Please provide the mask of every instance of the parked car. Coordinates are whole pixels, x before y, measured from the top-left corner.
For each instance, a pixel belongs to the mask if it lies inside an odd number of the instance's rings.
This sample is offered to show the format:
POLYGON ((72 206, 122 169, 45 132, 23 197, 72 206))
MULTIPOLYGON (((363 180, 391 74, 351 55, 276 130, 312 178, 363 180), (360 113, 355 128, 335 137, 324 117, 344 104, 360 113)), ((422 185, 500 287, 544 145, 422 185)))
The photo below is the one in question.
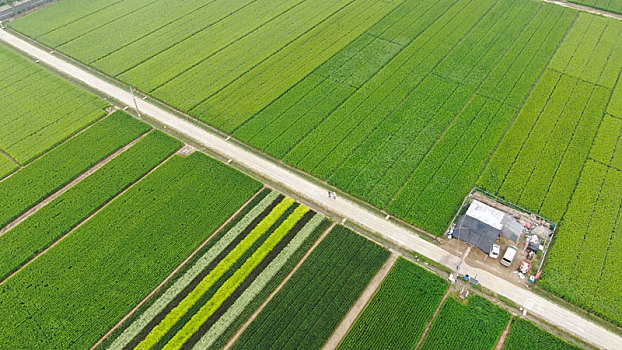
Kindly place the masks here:
POLYGON ((498 244, 494 244, 493 243, 492 248, 489 254, 489 257, 493 259, 497 259, 499 257, 500 253, 500 247, 498 244))
POLYGON ((514 258, 517 252, 517 247, 513 246, 508 246, 503 257, 500 262, 503 265, 507 267, 511 265, 514 258))

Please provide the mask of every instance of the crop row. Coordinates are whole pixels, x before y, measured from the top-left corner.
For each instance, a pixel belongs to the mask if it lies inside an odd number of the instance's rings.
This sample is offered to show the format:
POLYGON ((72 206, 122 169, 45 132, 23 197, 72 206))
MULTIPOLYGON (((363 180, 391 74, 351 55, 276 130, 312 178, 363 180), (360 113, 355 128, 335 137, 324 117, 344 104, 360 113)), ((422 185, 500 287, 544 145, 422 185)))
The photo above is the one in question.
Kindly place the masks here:
POLYGON ((548 258, 541 285, 556 294, 587 309, 601 314, 619 324, 622 320, 619 310, 610 307, 613 300, 621 300, 622 295, 613 287, 620 283, 620 278, 613 271, 619 270, 620 262, 614 259, 618 246, 616 238, 619 234, 620 208, 622 204, 622 172, 613 168, 589 160, 584 167, 581 177, 548 258), (602 293, 608 288, 613 288, 617 292, 602 293))
POLYGON ((4 278, 66 233, 92 213, 101 207, 116 195, 138 180, 150 170, 163 161, 180 147, 181 143, 158 131, 154 131, 136 144, 44 207, 14 228, 0 237, 0 254, 4 257, 0 263, 0 279, 4 278))
POLYGON ((373 348, 392 349, 411 349, 415 347, 424 330, 440 303, 448 287, 447 281, 400 257, 374 296, 340 345, 338 349, 368 349, 373 348))
POLYGON ((618 39, 622 31, 622 24, 615 20, 587 13, 581 12, 564 41, 550 63, 551 68, 563 73, 612 89, 615 85, 622 66, 622 57, 614 53, 622 51, 622 42, 618 39))
POLYGON ((441 61, 493 4, 487 1, 481 2, 459 1, 433 23, 375 75, 367 83, 331 114, 284 157, 285 162, 326 180, 348 157, 408 96, 434 68, 435 64, 441 61), (464 21, 452 21, 458 13, 464 14, 464 21))
POLYGON ((167 314, 165 318, 158 323, 141 342, 137 347, 140 349, 149 349, 159 342, 164 336, 197 302, 231 267, 237 261, 250 249, 257 240, 265 234, 268 230, 283 214, 290 206, 294 204, 294 200, 287 198, 280 203, 232 250, 211 270, 191 292, 186 295, 180 303, 167 314))
POLYGON ((201 308, 179 332, 165 345, 163 349, 180 349, 189 339, 207 320, 242 283, 260 263, 265 258, 302 218, 310 209, 304 206, 299 206, 279 227, 274 230, 266 240, 222 286, 218 290, 209 301, 202 306, 201 308))
POLYGON ((593 145, 590 151, 590 157, 593 159, 606 165, 610 165, 615 168, 622 170, 622 120, 606 115, 601 124, 593 145))
POLYGON ((3 126, 0 130, 0 148, 9 154, 21 164, 25 164, 54 146, 105 115, 104 107, 107 103, 97 97, 77 87, 18 54, 0 46, 0 73, 3 77, 0 87, 0 120, 3 126))
POLYGON ((480 186, 506 199, 558 221, 564 213, 582 166, 587 158, 606 106, 609 93, 606 89, 551 71, 547 70, 493 156, 479 182, 480 186), (545 163, 533 159, 548 159, 545 163))
POLYGON ((394 8, 397 4, 367 0, 356 0, 328 17, 281 50, 278 51, 212 96, 191 109, 190 114, 195 116, 226 132, 231 132, 242 123, 254 115, 339 51, 394 8))
POLYGON ((622 14, 622 3, 615 0, 572 0, 569 2, 572 2, 583 5, 616 13, 622 14))
MULTIPOLYGON (((280 2, 272 0, 260 0, 255 2, 247 1, 223 1, 215 4, 216 9, 209 7, 211 14, 204 18, 210 25, 178 43, 170 43, 170 47, 161 52, 149 56, 148 59, 133 66, 129 69, 125 67, 118 76, 121 80, 135 84, 144 91, 152 91, 170 81, 187 70, 211 57, 228 46, 232 43, 243 39, 255 30, 262 29, 269 22, 276 19, 285 12, 294 8, 301 1, 292 1, 280 2)), ((107 65, 105 61, 101 61, 98 65, 107 65)), ((131 54, 121 56, 118 60, 131 54)))
POLYGON ((505 341, 503 349, 512 350, 527 350, 531 349, 552 350, 579 350, 579 347, 572 345, 553 335, 545 331, 532 322, 526 320, 521 318, 514 318, 509 334, 505 341))
POLYGON ((492 349, 497 343, 500 337, 510 320, 510 314, 484 298, 479 296, 475 296, 468 301, 466 306, 452 298, 448 298, 440 310, 422 344, 420 349, 448 349, 452 348, 473 349, 492 349))
POLYGON ((412 1, 405 1, 366 33, 355 40, 324 63, 283 95, 237 129, 234 135, 245 142, 274 156, 281 158, 350 96, 358 88, 386 64, 402 47, 394 43, 395 38, 406 44, 410 43, 428 24, 439 16, 441 10, 449 5, 447 1, 433 5, 431 1, 418 2, 412 1), (404 33, 398 31, 403 28, 403 20, 411 20, 412 32, 404 33))
POLYGON ((89 129, 57 147, 10 177, 0 183, 0 227, 5 225, 41 200, 57 190, 83 172, 103 159, 107 156, 149 130, 146 124, 139 122, 122 112, 117 112, 94 125, 89 129))
POLYGON ((241 323, 249 317, 251 312, 255 310, 259 305, 285 276, 290 271, 319 235, 327 227, 328 223, 322 215, 314 215, 287 245, 253 281, 217 321, 209 329, 194 346, 195 350, 208 348, 217 349, 221 348, 224 343, 238 328, 241 323))
POLYGON ((271 212, 278 196, 277 192, 272 191, 266 195, 249 210, 244 213, 240 213, 240 217, 229 229, 224 231, 225 233, 211 239, 212 245, 208 244, 204 252, 199 254, 200 257, 194 262, 190 268, 186 271, 171 285, 150 304, 146 309, 141 312, 140 316, 131 322, 124 330, 110 345, 109 348, 114 349, 120 349, 124 348, 164 310, 180 294, 207 268, 215 262, 221 260, 218 259, 227 248, 241 236, 244 236, 245 231, 250 227, 251 229, 259 223, 265 216, 261 215, 271 212))
POLYGON ((516 112, 510 107, 501 105, 497 102, 486 98, 476 96, 430 152, 389 206, 389 210, 395 214, 438 234, 443 233, 451 218, 483 169, 492 149, 500 139, 516 112))
MULTIPOLYGON (((170 103, 184 111, 189 111, 262 62, 272 56, 277 52, 288 52, 288 43, 293 42, 306 32, 322 23, 328 17, 342 10, 347 4, 348 0, 340 0, 320 3, 304 2, 297 6, 294 11, 287 11, 247 35, 225 47, 211 56, 181 73, 151 92, 154 96, 170 103)), ((352 7, 360 6, 359 0, 352 7)))
POLYGON ((6 282, 0 289, 0 348, 85 348, 91 346, 151 291, 203 241, 260 188, 259 183, 217 161, 197 152, 186 158, 175 156, 121 196, 76 230, 63 241, 6 282))
POLYGON ((622 80, 619 80, 612 94, 612 96, 607 108, 607 113, 608 113, 622 120, 622 80))
POLYGON ((251 324, 234 345, 233 348, 266 349, 320 348, 326 341, 373 276, 388 257, 389 252, 343 227, 337 227, 328 235, 287 283, 251 324))

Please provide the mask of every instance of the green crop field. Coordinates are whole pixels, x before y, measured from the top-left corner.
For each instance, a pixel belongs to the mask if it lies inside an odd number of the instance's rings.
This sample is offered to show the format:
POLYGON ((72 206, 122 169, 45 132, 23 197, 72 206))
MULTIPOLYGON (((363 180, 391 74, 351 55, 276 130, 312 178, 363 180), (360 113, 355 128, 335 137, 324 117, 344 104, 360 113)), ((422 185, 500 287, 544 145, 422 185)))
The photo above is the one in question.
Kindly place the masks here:
POLYGON ((388 257, 389 252, 343 227, 338 226, 328 235, 283 288, 251 324, 234 345, 233 349, 318 349, 325 343, 373 276, 388 257))
POLYGON ((291 270, 291 256, 299 256, 301 247, 308 246, 308 239, 317 237, 320 230, 325 229, 324 218, 314 213, 304 206, 296 204, 292 199, 270 192, 257 203, 226 231, 218 237, 211 239, 215 243, 202 252, 194 264, 137 316, 108 346, 112 349, 130 348, 145 349, 157 348, 172 349, 192 347, 206 348, 218 341, 226 340, 222 336, 247 308, 257 306, 256 302, 265 297, 264 288, 282 269, 291 270))
POLYGON ((404 259, 400 258, 390 272, 375 295, 339 347, 339 349, 413 349, 417 344, 426 327, 440 303, 448 287, 448 283, 439 277, 404 259))
MULTIPOLYGON (((541 287, 616 324, 622 326, 622 275, 616 272, 622 267, 622 42, 622 21, 536 0, 115 0, 60 0, 8 23, 9 28, 56 50, 234 137, 270 158, 300 170, 423 230, 442 237, 467 194, 476 187, 560 224, 544 265, 541 287)), ((148 125, 128 120, 112 134, 101 130, 121 117, 117 113, 102 120, 105 103, 0 45, 0 226, 5 225, 111 153, 149 131, 148 125), (89 129, 67 140, 88 125, 89 129)), ((258 226, 257 239, 242 246, 242 235, 218 260, 224 263, 205 285, 168 298, 190 298, 181 309, 168 308, 131 336, 121 334, 132 327, 127 324, 112 337, 143 347, 221 347, 261 302, 304 249, 291 249, 291 259, 271 255, 298 231, 316 237, 318 230, 302 230, 297 224, 311 219, 293 202, 272 224, 285 225, 281 231, 258 226), (266 270, 273 276, 263 286, 252 279, 266 270), (280 260, 281 269, 269 264, 280 260)), ((13 254, 0 264, 0 275, 9 274, 170 154, 166 146, 114 182, 115 186, 99 190, 87 182, 14 230, 31 234, 0 237, 13 254), (80 211, 68 213, 68 208, 93 195, 80 211), (47 224, 62 210, 66 223, 47 224), (41 223, 48 229, 30 230, 41 223)), ((273 331, 284 319, 285 307, 273 301, 242 336, 236 346, 249 349, 261 339, 285 348, 296 342, 312 347, 320 347, 345 311, 341 309, 293 319, 291 328, 273 331), (327 324, 305 338, 299 332, 315 321, 327 324)), ((309 279, 306 264, 276 299, 301 306, 294 281, 309 279)), ((371 323, 358 325, 343 347, 366 343, 364 335, 378 332, 371 323)), ((576 0, 585 5, 620 13, 621 0, 576 0)), ((451 327, 435 324, 423 347, 440 345, 451 327)), ((381 259, 377 258, 370 270, 345 292, 348 306, 381 259)), ((499 334, 481 334, 486 349, 499 334)), ((338 299, 332 295, 316 302, 323 308, 338 299)), ((463 306, 450 298, 446 308, 459 309, 463 306)), ((347 270, 354 257, 347 257, 339 267, 347 270)), ((263 210, 275 210, 277 199, 263 210)), ((300 247, 307 247, 310 240, 300 239, 300 247)), ((475 307, 487 308, 474 298, 475 307)), ((409 326, 419 329, 415 319, 409 326)))
POLYGON ((0 288, 0 348, 88 348, 125 315, 202 242, 260 188, 260 184, 240 173, 200 153, 196 153, 186 158, 175 156, 102 210, 90 220, 71 233, 67 238, 8 280, 0 288))
POLYGON ((515 318, 510 329, 510 333, 505 341, 503 349, 512 350, 527 350, 531 349, 548 350, 577 350, 581 348, 569 344, 551 334, 544 331, 532 322, 519 318, 515 318))
POLYGON ((448 298, 443 305, 422 344, 420 349, 447 349, 451 348, 474 349, 493 349, 510 320, 510 314, 496 306, 489 301, 478 295, 469 300, 466 306, 452 298, 448 298))
POLYGON ((112 153, 148 131, 150 127, 143 123, 139 122, 122 112, 116 112, 75 137, 55 148, 0 183, 0 227, 5 225, 44 198, 51 194, 94 165, 112 153))
POLYGON ((153 131, 133 146, 63 194, 21 223, 0 237, 0 254, 3 258, 0 262, 0 280, 4 278, 25 263, 37 253, 43 250, 118 194, 143 176, 154 167, 164 160, 180 147, 181 143, 158 131, 153 131))
POLYGON ((622 14, 622 0, 568 0, 571 2, 582 5, 615 13, 622 14))
POLYGON ((63 141, 105 115, 106 102, 41 67, 35 63, 0 44, 0 107, 0 125, 0 178, 37 157, 54 146, 63 141), (6 154, 10 155, 13 160, 9 159, 6 154))

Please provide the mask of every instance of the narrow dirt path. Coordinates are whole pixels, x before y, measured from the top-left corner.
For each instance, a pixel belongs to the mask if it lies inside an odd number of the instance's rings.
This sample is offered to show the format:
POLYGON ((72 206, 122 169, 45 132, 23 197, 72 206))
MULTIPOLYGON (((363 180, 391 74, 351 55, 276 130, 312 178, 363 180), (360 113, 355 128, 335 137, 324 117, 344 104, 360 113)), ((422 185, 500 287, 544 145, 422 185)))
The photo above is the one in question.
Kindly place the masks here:
POLYGON ((231 338, 223 348, 222 350, 226 350, 230 349, 244 332, 268 304, 276 295, 291 278, 297 271, 300 267, 328 234, 337 224, 333 222, 322 234, 305 254, 292 270, 277 287, 249 318, 231 338))
POLYGON ((415 348, 415 349, 419 349, 421 346, 437 316, 444 303, 448 297, 451 290, 451 286, 445 294, 442 299, 439 305, 435 311, 432 317, 428 323, 420 339, 415 348))
POLYGON ((339 325, 335 330, 327 342, 322 349, 325 350, 332 350, 336 349, 347 334, 371 299, 376 293, 384 280, 396 262, 400 254, 393 252, 374 277, 363 292, 339 325))
POLYGON ((4 284, 11 278, 20 272, 28 266, 61 242, 77 229, 90 220, 109 205, 148 176, 175 155, 175 153, 167 158, 143 176, 129 186, 124 190, 119 193, 106 203, 100 208, 91 214, 78 224, 65 234, 58 239, 52 244, 29 260, 22 266, 0 282, 0 287, 4 284))
POLYGON ((54 193, 39 202, 17 218, 0 229, 0 237, 24 221, 63 194, 95 172, 104 166, 109 162, 130 148, 151 132, 147 132, 129 143, 108 156, 104 159, 78 176, 66 185, 54 193))
MULTIPOLYGON (((264 186, 259 190, 245 203, 218 228, 204 241, 187 257, 154 289, 142 300, 127 314, 100 339, 89 349, 93 350, 99 346, 116 330, 128 319, 140 309, 140 307, 144 304, 166 285, 192 258, 225 227, 260 194, 266 187, 264 186)), ((183 155, 182 148, 175 153, 183 155)))
POLYGON ((548 3, 553 3, 557 5, 577 10, 591 13, 619 20, 622 20, 622 15, 598 9, 591 7, 573 3, 563 1, 551 0, 541 0, 548 3))
POLYGON ((2 149, 0 149, 0 154, 1 154, 5 156, 11 161, 18 166, 18 169, 22 167, 22 165, 11 155, 6 151, 2 149))
POLYGON ((506 340, 508 336, 514 319, 512 318, 511 317, 506 328, 502 334, 495 348, 495 350, 502 350, 504 346, 506 340))

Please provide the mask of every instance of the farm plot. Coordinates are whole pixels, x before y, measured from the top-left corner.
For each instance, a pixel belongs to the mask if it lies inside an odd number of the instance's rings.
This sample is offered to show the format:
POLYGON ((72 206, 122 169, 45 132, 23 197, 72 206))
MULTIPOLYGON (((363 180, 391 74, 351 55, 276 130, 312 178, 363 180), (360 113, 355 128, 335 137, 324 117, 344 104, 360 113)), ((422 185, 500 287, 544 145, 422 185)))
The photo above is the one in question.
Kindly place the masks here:
POLYGON ((0 179, 4 178, 7 175, 11 173, 19 167, 19 165, 5 154, 0 154, 0 179))
POLYGON ((250 325, 233 346, 234 349, 287 349, 302 348, 307 349, 320 348, 326 341, 371 279, 389 256, 389 252, 343 227, 336 227, 320 244, 282 289, 250 325))
POLYGON ((570 2, 576 3, 582 5, 604 10, 620 14, 622 14, 622 1, 618 0, 570 0, 570 2))
POLYGON ((106 157, 131 141, 148 131, 150 127, 122 112, 117 112, 97 123, 82 133, 55 148, 10 177, 0 183, 0 227, 5 225, 44 198, 51 194, 106 157))
POLYGON ((475 296, 468 301, 468 305, 464 305, 452 298, 448 298, 443 305, 422 344, 420 349, 447 349, 452 348, 475 349, 493 349, 510 320, 510 314, 480 296, 475 296))
POLYGON ((129 149, 118 156, 21 223, 0 237, 0 254, 3 258, 0 262, 0 280, 5 278, 39 252, 45 249, 102 206, 119 193, 138 180, 154 167, 163 161, 181 146, 181 142, 171 138, 158 131, 153 131, 129 149))
MULTIPOLYGON (((43 153, 107 114, 104 110, 106 102, 57 76, 26 58, 0 44, 0 97, 0 149, 8 154, 20 165, 24 165, 43 153)), ((15 167, 7 167, 6 162, 0 159, 0 178, 9 171, 15 167)))
POLYGON ((607 166, 589 159, 584 167, 568 208, 546 262, 543 277, 539 284, 544 288, 588 310, 596 313, 618 324, 622 324, 622 312, 619 307, 622 302, 622 294, 617 287, 622 281, 619 271, 621 266, 622 232, 622 171, 607 166))
POLYGON ((505 341, 503 349, 512 350, 527 350, 531 349, 554 350, 577 350, 581 348, 570 344, 555 336, 543 330, 533 323, 529 321, 519 318, 514 318, 508 337, 505 341))
POLYGON ((464 197, 476 181, 488 158, 575 16, 573 11, 532 2, 503 2, 497 3, 460 1, 435 3, 406 1, 363 35, 235 131, 234 136, 379 207, 433 232, 441 233, 464 197), (466 162, 456 163, 447 157, 454 147, 465 142, 466 162), (369 51, 384 53, 361 70, 352 69, 369 51), (416 208, 410 208, 424 190, 427 199, 416 208), (395 36, 406 22, 414 23, 408 32, 395 36), (367 36, 385 39, 400 46, 388 46, 367 36), (470 124, 481 109, 482 115, 474 126, 470 124), (469 126, 476 137, 463 132, 469 126), (431 215, 425 214, 440 207, 444 209, 431 215), (465 21, 452 21, 462 15, 465 21), (461 174, 455 177, 457 167, 461 174), (451 171, 438 170, 449 167, 451 171))
POLYGON ((555 221, 559 221, 564 214, 582 168, 590 152, 591 147, 612 95, 611 91, 622 68, 622 58, 612 53, 622 49, 619 38, 622 33, 622 25, 616 21, 581 13, 552 60, 550 65, 524 106, 516 121, 499 146, 478 184, 487 190, 555 221))
POLYGON ((291 269, 289 260, 311 237, 315 237, 325 225, 323 217, 312 212, 305 206, 297 205, 293 200, 271 192, 258 203, 224 234, 214 239, 214 244, 202 253, 196 262, 167 289, 154 300, 109 346, 114 349, 127 348, 149 349, 154 347, 169 349, 196 347, 205 348, 213 345, 248 307, 259 301, 258 296, 264 296, 263 290, 270 281, 286 265, 291 269))
POLYGON ((240 173, 200 153, 195 153, 185 159, 176 155, 72 233, 64 240, 6 282, 0 289, 0 348, 87 348, 99 339, 140 301, 186 257, 260 188, 260 184, 240 173))
POLYGON ((414 349, 426 326, 432 317, 448 287, 448 283, 439 277, 404 259, 400 258, 382 284, 380 288, 340 345, 338 349, 369 349, 373 348, 384 349, 414 349))
POLYGON ((590 158, 598 162, 616 169, 622 171, 622 120, 607 115, 603 120, 596 137, 593 145, 590 151, 590 158))

